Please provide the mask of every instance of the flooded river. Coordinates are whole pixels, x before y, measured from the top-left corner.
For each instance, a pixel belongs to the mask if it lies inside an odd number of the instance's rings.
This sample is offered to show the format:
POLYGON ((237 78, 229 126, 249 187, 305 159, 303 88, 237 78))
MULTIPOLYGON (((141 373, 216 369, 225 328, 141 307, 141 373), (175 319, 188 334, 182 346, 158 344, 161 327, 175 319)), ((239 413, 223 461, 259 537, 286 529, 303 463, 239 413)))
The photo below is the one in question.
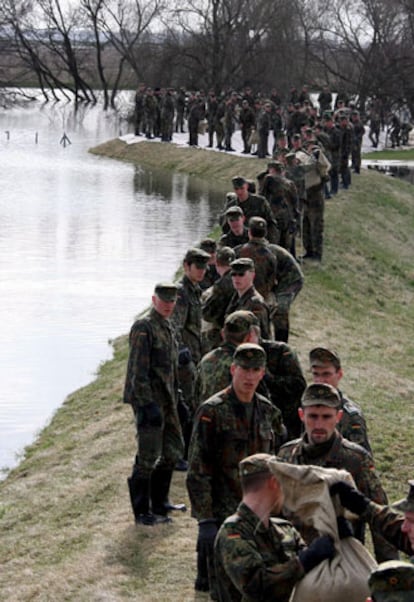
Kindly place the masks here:
POLYGON ((0 370, 0 467, 3 471, 15 465, 22 450, 45 424, 70 392, 91 381, 100 362, 112 356, 108 340, 128 331, 136 314, 147 306, 155 281, 172 278, 186 249, 208 233, 222 204, 222 198, 203 184, 181 174, 150 171, 88 154, 87 148, 128 131, 128 127, 112 114, 105 115, 98 107, 83 108, 76 116, 71 105, 31 103, 28 107, 3 110, 0 115, 0 149, 2 164, 2 183, 0 195, 0 320, 2 324, 0 370), (64 133, 72 144, 61 144, 64 133))

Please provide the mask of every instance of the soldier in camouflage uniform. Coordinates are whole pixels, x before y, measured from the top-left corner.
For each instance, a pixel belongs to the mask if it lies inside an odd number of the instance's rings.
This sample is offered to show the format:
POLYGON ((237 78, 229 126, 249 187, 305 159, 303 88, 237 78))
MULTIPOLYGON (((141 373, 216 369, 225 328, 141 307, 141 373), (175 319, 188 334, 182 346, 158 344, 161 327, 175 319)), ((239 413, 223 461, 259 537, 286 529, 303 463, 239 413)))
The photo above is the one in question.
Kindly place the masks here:
POLYGON ((235 194, 227 196, 224 208, 220 219, 220 223, 223 227, 224 233, 229 229, 226 225, 226 213, 228 208, 235 205, 241 207, 245 216, 247 222, 251 217, 256 216, 264 218, 266 220, 268 231, 268 241, 278 243, 279 235, 277 225, 268 202, 263 196, 257 195, 249 192, 249 184, 245 178, 241 176, 237 176, 232 179, 232 182, 235 194))
POLYGON ((202 317, 201 306, 201 290, 199 284, 204 277, 208 261, 210 257, 208 253, 198 248, 192 248, 187 251, 183 261, 184 275, 178 286, 177 300, 171 320, 177 335, 179 346, 179 353, 178 360, 179 364, 178 373, 179 383, 182 395, 179 406, 180 416, 185 443, 185 450, 184 459, 187 455, 189 442, 191 434, 191 421, 190 410, 192 406, 195 369, 202 356, 201 321, 202 317))
POLYGON ((372 450, 369 442, 366 422, 361 409, 359 405, 352 401, 343 394, 338 387, 339 383, 343 376, 343 372, 339 356, 336 352, 325 347, 316 347, 310 351, 309 356, 310 367, 312 375, 312 379, 314 383, 323 383, 328 384, 336 388, 341 398, 343 414, 341 419, 337 426, 338 431, 347 439, 362 446, 372 455, 372 450))
POLYGON ((247 456, 259 452, 273 453, 277 437, 282 431, 283 425, 280 412, 267 399, 256 393, 256 389, 265 372, 266 357, 262 347, 247 343, 239 346, 235 351, 231 368, 232 384, 203 403, 197 411, 191 441, 187 479, 187 485, 192 507, 192 516, 198 520, 199 532, 197 541, 198 561, 198 574, 195 586, 197 590, 210 590, 210 595, 216 600, 213 558, 213 544, 218 528, 227 516, 234 512, 241 499, 241 490, 238 474, 238 463, 247 456), (209 563, 209 578, 206 583, 205 565, 209 563))
POLYGON ((183 440, 177 411, 178 367, 178 346, 169 319, 176 303, 177 287, 172 284, 157 284, 152 299, 152 307, 148 315, 137 320, 132 327, 129 337, 130 349, 123 401, 132 405, 136 421, 138 449, 131 477, 128 480, 132 507, 136 523, 150 525, 168 521, 167 512, 175 508, 168 503, 168 494, 174 466, 183 453, 183 440))
POLYGON ((392 506, 386 506, 377 504, 366 497, 360 492, 345 482, 340 482, 331 487, 331 495, 338 494, 342 505, 353 513, 365 520, 388 541, 398 549, 411 557, 411 562, 414 562, 414 480, 408 480, 409 491, 406 497, 393 504, 392 506))
POLYGON ((145 131, 146 138, 151 139, 155 136, 155 124, 157 113, 157 101, 154 95, 154 91, 152 88, 148 87, 145 94, 143 104, 144 113, 145 131))
MULTIPOLYGON (((310 384, 302 396, 302 407, 299 411, 300 418, 304 424, 305 432, 302 437, 287 443, 280 449, 278 457, 282 461, 300 465, 314 465, 329 468, 344 469, 351 473, 358 488, 369 498, 379 504, 387 504, 387 498, 375 469, 372 457, 364 448, 342 437, 336 427, 342 417, 341 399, 336 389, 328 384, 310 384)), ((371 529, 375 553, 378 562, 398 558, 396 550, 376 531, 371 529)), ((307 541, 312 539, 312 528, 301 529, 303 538, 307 541)), ((355 536, 363 541, 363 531, 360 524, 355 524, 355 536)))
POLYGON ((216 268, 216 257, 217 243, 215 239, 210 238, 206 238, 201 241, 198 247, 209 254, 210 258, 207 264, 206 271, 205 275, 203 279, 199 284, 200 287, 203 291, 209 288, 219 279, 219 275, 216 268))
POLYGON ((203 292, 201 299, 202 305, 202 349, 203 355, 221 344, 222 340, 221 335, 221 331, 224 325, 225 312, 227 307, 234 292, 231 276, 231 262, 235 260, 235 252, 229 247, 220 247, 216 253, 216 268, 219 275, 219 278, 210 288, 203 292))
POLYGON ((365 132, 365 127, 362 122, 359 111, 353 110, 351 113, 351 121, 353 128, 353 139, 351 153, 351 161, 352 167, 355 173, 359 174, 361 166, 361 156, 363 139, 365 132))
POLYGON ((226 224, 228 225, 229 231, 221 236, 219 241, 219 245, 234 248, 237 246, 248 242, 248 230, 245 226, 245 217, 243 211, 238 205, 229 207, 225 213, 226 224))
POLYGON ((339 128, 341 136, 340 163, 340 174, 342 181, 342 185, 344 189, 348 189, 351 184, 351 173, 349 165, 349 159, 351 154, 353 143, 354 134, 353 131, 353 126, 349 123, 347 115, 345 113, 339 115, 339 128))
POLYGON ((324 560, 334 557, 335 552, 333 541, 329 536, 322 536, 307 547, 291 523, 281 518, 276 518, 274 514, 279 514, 283 505, 283 491, 279 482, 272 470, 272 457, 268 454, 260 453, 248 457, 240 462, 240 478, 243 496, 235 514, 227 518, 221 527, 217 536, 215 546, 215 563, 220 602, 245 602, 249 601, 278 602, 288 602, 295 585, 305 574, 324 560))
POLYGON ((269 308, 263 297, 254 287, 255 270, 254 261, 250 258, 246 257, 235 260, 231 264, 231 273, 233 286, 235 291, 226 309, 226 316, 235 311, 242 309, 252 311, 257 317, 260 323, 261 332, 265 338, 270 338, 269 319, 269 308))

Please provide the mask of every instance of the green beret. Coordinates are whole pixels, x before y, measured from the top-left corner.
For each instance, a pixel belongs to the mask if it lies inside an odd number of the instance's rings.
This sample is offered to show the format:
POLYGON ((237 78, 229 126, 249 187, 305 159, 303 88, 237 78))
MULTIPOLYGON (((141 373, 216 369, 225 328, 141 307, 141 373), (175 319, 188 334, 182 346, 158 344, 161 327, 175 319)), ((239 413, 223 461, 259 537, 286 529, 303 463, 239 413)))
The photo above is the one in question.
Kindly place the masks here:
POLYGON ((237 259, 230 264, 231 270, 232 275, 237 274, 243 275, 248 271, 255 271, 254 261, 250 258, 245 257, 237 259))
POLYGON ((197 267, 205 267, 210 259, 210 254, 205 251, 199 248, 190 248, 187 252, 184 258, 184 262, 188 264, 196 264, 197 267))
POLYGON ((341 407, 342 403, 339 393, 334 387, 328 384, 321 383, 319 384, 311 384, 304 391, 301 402, 302 407, 307 407, 321 405, 338 409, 341 407))
POLYGON ((172 283, 159 283, 155 285, 154 294, 158 296, 161 300, 169 302, 176 300, 177 296, 177 290, 178 290, 176 285, 172 283))
POLYGON ((233 363, 239 366, 247 369, 252 368, 260 368, 265 367, 266 363, 266 354, 263 348, 258 345, 251 343, 243 343, 237 347, 235 352, 233 356, 233 363))
POLYGON ((315 347, 310 351, 309 356, 310 366, 322 366, 327 363, 332 363, 338 371, 341 367, 340 358, 336 352, 332 350, 325 347, 315 347))
POLYGON ((397 560, 391 560, 380 564, 377 568, 373 570, 369 578, 368 583, 371 595, 374 596, 375 602, 409 602, 414 600, 414 565, 410 563, 397 560))

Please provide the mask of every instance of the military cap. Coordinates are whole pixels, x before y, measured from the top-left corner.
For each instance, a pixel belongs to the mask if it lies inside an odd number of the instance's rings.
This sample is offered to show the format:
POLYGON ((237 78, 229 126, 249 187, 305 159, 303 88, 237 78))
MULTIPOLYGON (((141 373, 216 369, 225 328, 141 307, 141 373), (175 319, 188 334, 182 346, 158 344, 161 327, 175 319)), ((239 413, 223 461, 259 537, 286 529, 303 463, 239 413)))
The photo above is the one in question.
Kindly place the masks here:
POLYGON ((271 168, 280 170, 283 168, 283 164, 279 161, 274 160, 269 162, 268 162, 267 166, 269 170, 271 168))
POLYGON ((249 343, 243 343, 237 347, 234 353, 233 358, 233 363, 244 368, 256 368, 265 367, 266 363, 266 354, 263 348, 257 344, 249 343))
POLYGON ((237 205, 235 205, 230 207, 226 210, 225 214, 226 218, 230 220, 231 221, 235 221, 245 214, 244 213, 241 207, 237 205))
POLYGON ((230 266, 231 262, 235 260, 235 254, 234 250, 230 247, 225 246, 218 249, 216 255, 216 260, 217 264, 222 265, 226 265, 230 266))
POLYGON ((301 134, 297 133, 294 133, 292 139, 295 140, 300 140, 302 139, 301 134))
POLYGON ((405 512, 414 512, 414 480, 409 480, 408 483, 410 487, 407 497, 403 499, 398 501, 391 506, 398 511, 405 512))
POLYGON ((265 231, 266 231, 267 227, 267 225, 266 220, 258 216, 254 216, 249 219, 248 226, 249 229, 256 228, 254 229, 259 229, 265 231))
POLYGON ((194 264, 198 267, 205 267, 210 259, 210 254, 205 251, 199 248, 190 248, 187 252, 184 258, 184 262, 188 264, 194 264))
POLYGON ((247 477, 252 475, 261 474, 272 474, 269 463, 272 458, 271 454, 263 453, 257 453, 244 458, 239 464, 239 471, 240 477, 247 477))
POLYGON ((296 158, 296 154, 293 152, 288 152, 285 156, 285 157, 287 161, 294 160, 296 158))
POLYGON ((231 265, 231 271, 232 275, 237 274, 243 275, 248 271, 255 271, 254 261, 250 258, 244 257, 234 260, 236 261, 231 262, 230 267, 231 265))
POLYGON ((354 115, 359 116, 360 114, 358 110, 355 109, 351 111, 351 115, 354 115))
POLYGON ((337 370, 341 369, 341 365, 339 355, 335 351, 325 347, 314 347, 309 353, 309 359, 311 367, 314 366, 321 366, 327 363, 332 363, 337 370))
POLYGON ((236 176, 232 178, 232 183, 234 188, 238 188, 243 186, 248 181, 242 176, 236 176))
POLYGON ((318 405, 321 405, 333 408, 340 408, 342 404, 340 396, 336 388, 328 384, 321 383, 319 384, 312 384, 307 387, 304 392, 301 401, 302 407, 306 407, 318 405))
POLYGON ((282 130, 278 130, 280 131, 277 131, 276 135, 276 139, 283 139, 287 136, 285 134, 282 130))
POLYGON ((199 248, 209 253, 215 253, 217 248, 217 244, 215 240, 211 238, 206 238, 200 242, 199 248))
POLYGON ((175 301, 177 297, 177 290, 178 290, 176 285, 172 283, 159 283, 155 285, 154 294, 158 296, 162 301, 175 301))
POLYGON ((233 333, 248 333, 251 326, 255 326, 259 325, 258 319, 253 312, 246 310, 238 310, 228 315, 225 320, 224 325, 227 331, 233 333))
POLYGON ((323 114, 323 118, 326 120, 328 120, 332 119, 333 115, 332 116, 332 112, 328 111, 325 111, 323 114))
POLYGON ((370 592, 376 602, 411 602, 414 598, 414 565, 409 562, 405 562, 397 560, 392 560, 381 563, 372 571, 368 581, 370 592))

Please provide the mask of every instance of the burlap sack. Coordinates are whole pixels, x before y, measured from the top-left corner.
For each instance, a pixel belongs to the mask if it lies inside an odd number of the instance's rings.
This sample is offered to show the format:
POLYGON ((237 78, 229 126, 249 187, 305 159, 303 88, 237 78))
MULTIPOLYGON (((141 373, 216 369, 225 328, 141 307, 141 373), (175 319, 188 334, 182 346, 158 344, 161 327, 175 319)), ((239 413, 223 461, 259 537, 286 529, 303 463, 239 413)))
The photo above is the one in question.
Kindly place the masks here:
POLYGON ((330 485, 340 480, 344 480, 354 485, 353 479, 347 471, 310 466, 297 466, 276 461, 272 464, 276 475, 282 485, 285 495, 285 507, 296 515, 306 524, 311 525, 321 534, 331 535, 335 541, 336 555, 331 561, 325 560, 306 575, 296 586, 289 602, 364 602, 369 594, 368 579, 371 572, 377 565, 374 559, 362 544, 354 538, 339 540, 337 528, 337 515, 343 515, 344 511, 337 498, 333 502, 329 492, 330 485))

